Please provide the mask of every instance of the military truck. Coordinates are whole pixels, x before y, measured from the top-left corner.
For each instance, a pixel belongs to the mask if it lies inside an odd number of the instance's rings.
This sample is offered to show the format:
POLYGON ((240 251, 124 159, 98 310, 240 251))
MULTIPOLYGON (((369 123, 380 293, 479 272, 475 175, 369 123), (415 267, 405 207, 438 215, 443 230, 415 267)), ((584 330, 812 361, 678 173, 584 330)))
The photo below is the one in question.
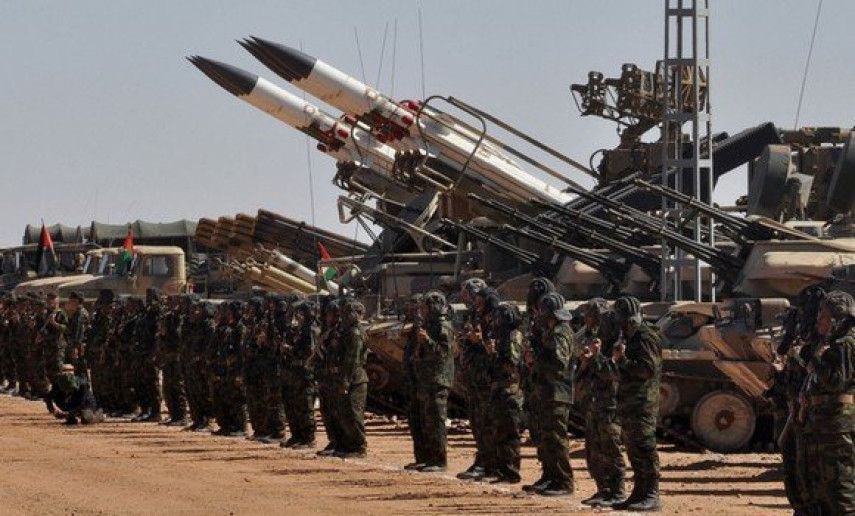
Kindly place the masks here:
POLYGON ((83 283, 105 273, 110 263, 114 261, 119 252, 119 248, 100 248, 86 251, 85 259, 80 273, 68 275, 46 277, 24 281, 15 286, 14 292, 19 295, 24 295, 32 293, 45 294, 56 291, 59 287, 67 285, 69 286, 83 283))
POLYGON ((187 292, 190 287, 187 280, 185 253, 179 246, 135 246, 133 259, 127 267, 113 261, 106 263, 104 273, 84 281, 60 285, 56 290, 61 297, 67 297, 73 290, 79 293, 88 301, 96 299, 102 289, 112 289, 116 295, 144 295, 147 289, 153 287, 158 289, 164 294, 175 294, 187 292))

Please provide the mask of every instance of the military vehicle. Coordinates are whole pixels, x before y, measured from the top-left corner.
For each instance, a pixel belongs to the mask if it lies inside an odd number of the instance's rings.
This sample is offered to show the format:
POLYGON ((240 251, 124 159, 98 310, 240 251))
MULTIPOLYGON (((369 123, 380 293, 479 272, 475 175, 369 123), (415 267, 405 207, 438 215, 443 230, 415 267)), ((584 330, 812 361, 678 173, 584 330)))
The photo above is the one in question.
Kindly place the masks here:
POLYGON ((102 273, 84 281, 61 285, 55 288, 60 297, 67 297, 73 290, 79 293, 88 301, 95 300, 102 289, 112 289, 116 295, 126 295, 144 296, 148 288, 157 288, 164 294, 177 294, 187 292, 190 287, 187 282, 185 253, 179 246, 145 246, 134 246, 133 259, 129 266, 121 265, 118 260, 109 260, 102 273))
POLYGON ((83 283, 105 273, 119 252, 119 248, 100 248, 87 251, 84 262, 79 273, 57 276, 53 276, 24 281, 15 286, 14 292, 19 295, 24 295, 29 293, 38 294, 45 294, 56 291, 60 286, 70 286, 83 283))

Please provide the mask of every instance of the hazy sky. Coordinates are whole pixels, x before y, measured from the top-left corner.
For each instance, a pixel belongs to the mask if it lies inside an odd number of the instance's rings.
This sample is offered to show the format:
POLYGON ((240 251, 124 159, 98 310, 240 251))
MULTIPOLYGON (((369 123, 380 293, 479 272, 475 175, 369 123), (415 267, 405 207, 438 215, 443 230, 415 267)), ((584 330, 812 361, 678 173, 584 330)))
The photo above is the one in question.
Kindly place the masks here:
MULTIPOLYGON (((183 59, 195 53, 234 64, 282 83, 233 41, 251 34, 299 47, 361 79, 362 75, 353 29, 358 31, 368 82, 376 82, 384 26, 390 27, 380 83, 381 90, 391 91, 392 24, 398 23, 394 93, 397 98, 421 98, 417 10, 422 5, 427 94, 454 95, 491 112, 586 163, 593 151, 617 144, 613 123, 579 116, 569 94, 568 84, 585 81, 590 69, 617 77, 622 63, 634 62, 649 70, 663 53, 663 2, 659 0, 456 1, 234 1, 90 1, 62 2, 1 0, 0 5, 0 169, 0 245, 18 244, 27 222, 86 224, 93 219, 118 223, 139 218, 154 221, 255 212, 260 206, 299 219, 311 220, 305 136, 230 96, 183 59)), ((712 96, 715 131, 735 132, 766 120, 791 128, 816 8, 815 0, 712 0, 712 96)), ((855 113, 855 1, 825 0, 801 116, 801 125, 852 126, 855 113)), ((334 200, 341 193, 331 184, 334 162, 311 148, 317 224, 340 231, 334 200)), ((744 192, 745 174, 733 174, 718 186, 717 199, 727 201, 744 192)))

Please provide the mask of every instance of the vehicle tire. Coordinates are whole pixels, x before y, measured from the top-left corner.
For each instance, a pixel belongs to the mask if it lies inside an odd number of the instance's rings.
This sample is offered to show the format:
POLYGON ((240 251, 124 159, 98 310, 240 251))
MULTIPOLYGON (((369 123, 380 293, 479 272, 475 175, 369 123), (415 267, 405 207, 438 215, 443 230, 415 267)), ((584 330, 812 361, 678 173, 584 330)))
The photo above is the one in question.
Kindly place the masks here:
POLYGON ((680 391, 675 383, 667 382, 661 382, 660 387, 659 418, 662 419, 674 413, 680 402, 680 391))
POLYGON ((691 419, 691 426, 697 440, 709 450, 724 453, 739 451, 747 446, 754 433, 756 422, 756 415, 753 406, 742 396, 736 393, 718 390, 711 392, 702 397, 695 405, 691 419))

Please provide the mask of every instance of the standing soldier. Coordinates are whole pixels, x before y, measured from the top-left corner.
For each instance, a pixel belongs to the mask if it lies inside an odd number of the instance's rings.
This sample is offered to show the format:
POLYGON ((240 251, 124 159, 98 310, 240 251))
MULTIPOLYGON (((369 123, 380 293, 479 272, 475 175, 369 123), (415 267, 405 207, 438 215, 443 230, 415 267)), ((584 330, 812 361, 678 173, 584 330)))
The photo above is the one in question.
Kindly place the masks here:
POLYGON ((546 278, 539 277, 532 280, 528 288, 526 304, 527 343, 523 353, 523 365, 521 375, 521 384, 524 395, 524 407, 525 422, 529 432, 530 443, 537 447, 540 439, 540 423, 537 416, 538 412, 537 405, 536 391, 531 380, 531 372, 542 338, 538 315, 538 307, 537 303, 544 294, 556 291, 552 282, 546 278))
POLYGON ((321 456, 331 456, 340 450, 344 440, 343 433, 336 412, 336 405, 338 398, 334 357, 338 354, 336 347, 339 340, 340 301, 330 296, 323 301, 321 308, 321 332, 312 363, 317 379, 321 415, 328 441, 328 446, 316 453, 321 456))
POLYGON ((141 396, 139 391, 140 357, 138 350, 138 327, 142 318, 144 306, 141 299, 134 297, 129 297, 124 300, 122 323, 116 336, 116 354, 117 358, 116 367, 120 373, 119 382, 116 386, 116 392, 121 402, 122 414, 133 418, 140 416, 141 402, 141 396))
POLYGON ((222 306, 221 319, 216 332, 212 371, 212 395, 217 421, 220 427, 216 434, 234 437, 244 437, 246 430, 246 400, 244 392, 242 353, 241 347, 247 329, 241 321, 243 308, 241 301, 232 301, 222 306))
POLYGON ((189 295, 182 296, 172 296, 168 298, 166 309, 159 320, 156 357, 157 356, 162 373, 163 395, 169 414, 169 419, 164 423, 170 426, 185 426, 187 422, 187 406, 185 390, 185 382, 180 354, 180 329, 182 314, 182 309, 186 304, 183 299, 190 299, 189 295))
POLYGON ((246 330, 242 345, 243 375, 249 420, 253 430, 253 434, 249 439, 267 443, 271 441, 272 430, 269 415, 270 396, 275 382, 275 358, 273 350, 268 338, 269 331, 265 316, 263 299, 259 297, 252 297, 246 305, 243 320, 246 330))
POLYGON ((537 395, 538 416, 542 433, 537 452, 542 468, 542 477, 533 484, 524 486, 523 490, 547 496, 565 496, 573 493, 573 473, 570 466, 567 430, 572 393, 571 368, 575 351, 573 332, 569 325, 572 316, 564 307, 564 298, 555 292, 544 294, 538 302, 538 311, 542 335, 542 341, 534 361, 531 380, 537 395))
POLYGON ((340 329, 333 359, 337 392, 336 412, 342 434, 340 438, 339 449, 335 456, 343 458, 357 458, 366 456, 367 448, 364 420, 364 414, 367 398, 368 377, 365 368, 368 351, 366 334, 361 326, 362 318, 365 309, 361 302, 349 299, 342 307, 340 329))
POLYGON ((110 318, 111 305, 113 301, 113 290, 106 289, 101 291, 95 303, 90 325, 88 329, 86 339, 87 345, 84 353, 85 361, 89 368, 93 394, 104 409, 109 410, 103 398, 105 394, 104 379, 104 366, 102 358, 112 322, 110 318))
POLYGON ((582 348, 580 367, 575 380, 577 396, 574 402, 578 404, 585 419, 585 447, 587 467, 597 487, 596 493, 581 503, 595 507, 609 507, 624 500, 624 479, 625 465, 621 451, 621 430, 617 418, 617 377, 615 365, 611 360, 612 349, 619 333, 615 327, 613 315, 604 299, 596 298, 589 301, 584 309, 584 326, 577 336, 577 346, 582 348))
POLYGON ((855 514, 855 446, 852 441, 855 430, 855 300, 850 294, 840 291, 832 291, 821 301, 816 327, 823 341, 808 365, 808 373, 802 393, 801 416, 804 425, 803 452, 800 456, 804 461, 805 482, 813 505, 809 508, 810 514, 835 515, 855 514))
POLYGON ((14 361, 14 353, 11 338, 11 328, 9 316, 12 301, 10 297, 0 297, 0 371, 2 371, 2 377, 0 377, 0 383, 5 382, 5 386, 1 392, 14 393, 17 382, 14 361))
POLYGON ((281 379, 283 386, 281 392, 287 393, 287 397, 283 399, 285 412, 291 436, 282 446, 297 449, 314 448, 316 427, 314 409, 316 395, 313 370, 309 362, 319 335, 315 303, 307 300, 298 300, 292 306, 290 312, 292 317, 290 338, 281 340, 280 348, 282 360, 281 365, 281 379))
MULTIPOLYGON (((43 349, 43 365, 47 380, 52 381, 59 375, 65 362, 67 346, 67 334, 69 322, 67 314, 60 306, 60 301, 56 293, 48 293, 47 298, 47 316, 40 328, 40 332, 43 349)), ((46 385, 42 385, 40 393, 47 394, 46 385)), ((37 376, 43 376, 39 370, 37 376)))
POLYGON ((160 322, 163 312, 163 308, 157 289, 149 288, 146 292, 146 301, 144 310, 137 324, 136 347, 137 359, 137 392, 142 411, 136 420, 142 422, 161 422, 161 396, 159 382, 159 372, 157 362, 157 342, 160 322))
POLYGON ((489 426, 493 433, 490 440, 494 448, 495 466, 497 482, 513 484, 520 482, 520 469, 521 465, 520 442, 522 407, 523 400, 520 385, 521 362, 523 348, 522 317, 515 305, 504 304, 497 307, 492 315, 494 342, 488 349, 492 357, 491 374, 490 415, 491 421, 489 426))
POLYGON ((468 319, 465 323, 460 345, 459 357, 471 428, 476 448, 475 460, 469 468, 456 476, 461 479, 479 480, 484 478, 491 466, 487 453, 487 425, 490 383, 489 367, 490 359, 484 347, 484 325, 482 319, 484 309, 478 309, 477 294, 487 287, 482 279, 472 278, 463 283, 460 294, 460 299, 469 309, 468 319))
POLYGON ((181 329, 181 362, 184 369, 184 374, 187 397, 192 423, 186 430, 200 432, 209 431, 209 418, 213 417, 210 387, 211 382, 208 358, 211 348, 214 344, 216 327, 214 322, 215 308, 212 303, 199 301, 193 303, 190 298, 185 298, 185 307, 189 314, 184 316, 181 329))
POLYGON ((658 329, 644 322, 639 300, 630 296, 618 298, 614 305, 616 320, 622 330, 622 338, 614 347, 612 355, 618 374, 618 413, 630 462, 634 475, 634 484, 631 494, 625 501, 611 505, 614 510, 645 511, 656 511, 660 510, 659 491, 659 462, 655 435, 658 413, 662 356, 661 339, 658 329))
POLYGON ((69 318, 67 339, 68 345, 65 362, 74 365, 76 375, 82 377, 87 377, 87 373, 88 365, 86 361, 86 337, 89 324, 89 313, 83 305, 83 298, 78 292, 72 292, 69 297, 66 303, 66 312, 69 318))
POLYGON ((424 295, 419 306, 421 324, 415 322, 408 338, 408 347, 414 347, 412 365, 416 382, 416 396, 418 407, 418 424, 422 427, 415 431, 421 441, 419 447, 423 456, 418 458, 424 461, 419 470, 423 472, 436 472, 445 471, 447 467, 447 445, 446 424, 448 397, 454 374, 454 359, 452 347, 454 338, 452 326, 447 319, 448 306, 444 295, 437 291, 431 291, 424 295))
POLYGON ((407 303, 404 324, 410 324, 411 328, 407 335, 405 343, 402 364, 403 382, 405 394, 408 400, 408 410, 407 414, 409 431, 413 441, 414 461, 404 466, 405 470, 419 470, 427 464, 427 452, 423 435, 424 429, 418 397, 418 382, 415 369, 415 355, 419 340, 415 337, 424 327, 424 320, 421 309, 423 294, 414 294, 407 303))

